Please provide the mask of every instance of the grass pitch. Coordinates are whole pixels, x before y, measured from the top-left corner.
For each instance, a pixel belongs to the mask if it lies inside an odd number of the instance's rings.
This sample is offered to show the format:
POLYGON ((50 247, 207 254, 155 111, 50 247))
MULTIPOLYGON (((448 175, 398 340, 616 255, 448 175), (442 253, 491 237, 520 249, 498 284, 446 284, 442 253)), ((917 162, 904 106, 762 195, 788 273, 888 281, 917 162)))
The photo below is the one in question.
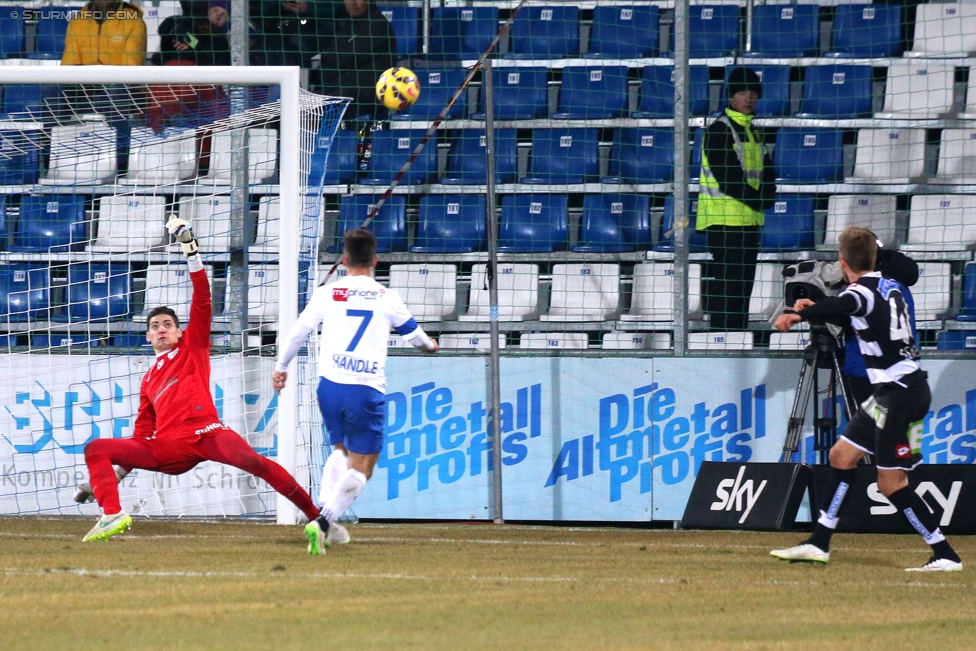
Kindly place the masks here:
POLYGON ((307 557, 301 528, 252 523, 135 520, 132 531, 105 543, 80 543, 90 520, 0 518, 0 649, 134 648, 139 649, 591 649, 973 649, 976 643, 976 538, 952 539, 968 567, 963 573, 905 573, 903 568, 925 563, 928 549, 916 536, 837 535, 827 567, 785 563, 768 557, 768 549, 794 544, 803 534, 437 524, 351 525, 352 542, 320 557, 307 557))

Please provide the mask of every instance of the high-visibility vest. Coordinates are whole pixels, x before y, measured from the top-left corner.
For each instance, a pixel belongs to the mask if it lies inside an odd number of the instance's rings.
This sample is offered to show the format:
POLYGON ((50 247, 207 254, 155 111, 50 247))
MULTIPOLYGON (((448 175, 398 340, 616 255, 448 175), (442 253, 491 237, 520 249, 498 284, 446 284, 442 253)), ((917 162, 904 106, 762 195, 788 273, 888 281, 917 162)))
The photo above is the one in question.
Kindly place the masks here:
MULTIPOLYGON (((702 230, 712 225, 737 226, 762 226, 764 222, 764 212, 756 211, 740 201, 722 192, 717 181, 711 171, 707 155, 703 146, 696 230, 702 230)), ((759 189, 763 173, 763 147, 756 139, 751 128, 752 116, 747 116, 727 108, 725 114, 716 120, 727 125, 732 134, 735 152, 744 172, 747 183, 755 189, 759 189), (748 140, 743 142, 737 130, 732 127, 732 120, 744 128, 748 140)))

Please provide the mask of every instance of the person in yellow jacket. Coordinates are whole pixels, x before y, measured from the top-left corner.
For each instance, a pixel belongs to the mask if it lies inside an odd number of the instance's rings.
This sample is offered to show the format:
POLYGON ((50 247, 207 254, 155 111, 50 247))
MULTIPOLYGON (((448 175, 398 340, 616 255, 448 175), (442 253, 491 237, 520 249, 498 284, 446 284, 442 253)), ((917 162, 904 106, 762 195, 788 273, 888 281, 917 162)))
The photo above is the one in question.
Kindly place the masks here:
POLYGON ((143 65, 146 58, 146 26, 142 17, 142 10, 136 6, 119 0, 91 0, 68 25, 65 40, 65 47, 61 61, 61 65, 143 65))
POLYGON ((721 116, 707 128, 702 143, 702 161, 696 229, 705 232, 708 250, 712 256, 703 293, 703 308, 710 316, 710 329, 719 331, 746 330, 748 326, 748 305, 753 286, 765 209, 772 208, 775 202, 775 172, 770 151, 752 125, 756 105, 762 94, 761 80, 755 72, 745 67, 738 67, 731 71, 728 82, 729 105, 721 116))

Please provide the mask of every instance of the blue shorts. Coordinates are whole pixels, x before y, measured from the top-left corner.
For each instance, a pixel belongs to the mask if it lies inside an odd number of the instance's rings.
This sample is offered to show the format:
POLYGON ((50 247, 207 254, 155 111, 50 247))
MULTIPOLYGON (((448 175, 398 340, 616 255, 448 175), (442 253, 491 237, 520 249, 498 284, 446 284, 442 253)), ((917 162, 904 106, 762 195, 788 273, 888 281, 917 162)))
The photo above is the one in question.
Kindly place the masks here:
POLYGON ((347 450, 360 454, 378 454, 382 450, 385 425, 386 400, 384 394, 373 388, 362 385, 340 384, 321 377, 317 392, 320 411, 332 445, 342 443, 347 450))

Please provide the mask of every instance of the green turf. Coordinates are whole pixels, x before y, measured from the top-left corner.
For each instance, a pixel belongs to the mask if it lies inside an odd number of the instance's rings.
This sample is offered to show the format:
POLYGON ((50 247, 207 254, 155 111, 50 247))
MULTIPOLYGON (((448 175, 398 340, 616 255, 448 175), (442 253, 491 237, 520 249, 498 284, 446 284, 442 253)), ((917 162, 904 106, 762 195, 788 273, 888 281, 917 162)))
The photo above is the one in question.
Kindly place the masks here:
POLYGON ((797 534, 473 525, 353 525, 351 545, 331 547, 324 556, 308 557, 302 528, 250 523, 199 523, 136 519, 131 531, 106 542, 81 544, 90 520, 0 518, 0 649, 132 648, 283 649, 792 649, 972 649, 976 643, 976 538, 957 537, 953 540, 968 568, 961 573, 906 574, 903 569, 927 561, 927 547, 915 536, 838 535, 827 567, 780 562, 768 556, 768 550, 797 542, 797 534))

